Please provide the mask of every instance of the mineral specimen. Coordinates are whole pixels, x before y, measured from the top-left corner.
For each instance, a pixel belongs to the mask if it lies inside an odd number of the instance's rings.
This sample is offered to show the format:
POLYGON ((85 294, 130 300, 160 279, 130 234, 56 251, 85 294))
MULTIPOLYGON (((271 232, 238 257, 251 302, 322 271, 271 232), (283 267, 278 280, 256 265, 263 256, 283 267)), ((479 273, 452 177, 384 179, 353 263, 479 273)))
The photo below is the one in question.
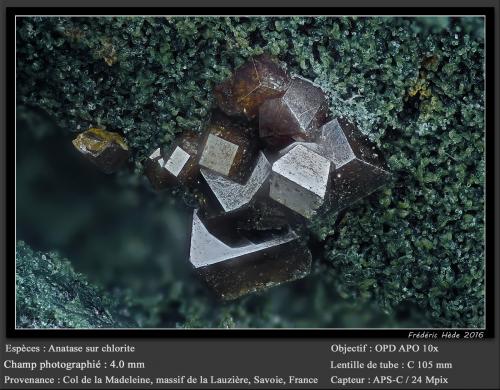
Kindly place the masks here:
POLYGON ((198 162, 199 134, 192 132, 184 132, 182 136, 175 142, 169 154, 161 148, 157 148, 148 158, 146 162, 145 173, 154 189, 161 190, 171 185, 182 184, 187 185, 193 182, 197 178, 199 169, 198 162))
POLYGON ((280 66, 277 60, 269 55, 264 54, 251 59, 235 71, 233 76, 215 88, 214 92, 219 108, 229 115, 244 114, 247 118, 252 119, 258 114, 258 110, 260 106, 265 100, 283 95, 287 88, 290 82, 290 78, 280 66))
POLYGON ((322 89, 309 81, 301 78, 295 77, 284 95, 279 98, 269 99, 261 105, 259 112, 259 126, 260 136, 265 139, 271 139, 267 142, 273 143, 276 137, 286 141, 287 137, 294 140, 311 141, 316 138, 319 128, 326 122, 328 110, 326 97, 322 89))
POLYGON ((319 207, 323 204, 329 182, 330 168, 331 164, 329 160, 301 145, 297 145, 273 164, 270 182, 270 191, 269 196, 273 199, 307 218, 311 218, 319 207))
POLYGON ((252 165, 256 156, 257 141, 256 130, 243 126, 220 113, 215 113, 208 126, 206 132, 206 136, 202 148, 199 165, 238 182, 242 183, 247 179, 251 172, 252 165))
MULTIPOLYGON (((226 243, 224 238, 217 237, 209 231, 195 209, 193 217, 190 254, 190 262, 213 290, 223 299, 234 299, 250 292, 276 285, 301 278, 309 273, 311 264, 311 253, 298 242, 299 238, 292 230, 257 242, 251 241, 244 236, 236 237, 232 229, 233 235, 226 243)), ((223 219, 214 225, 222 226, 227 222, 223 219)))
MULTIPOLYGON (((378 212, 384 207, 372 203, 380 220, 370 225, 368 213, 358 213, 353 225, 338 234, 344 253, 330 241, 320 252, 335 272, 335 289, 355 296, 369 294, 384 309, 405 310, 412 305, 418 305, 431 326, 454 328, 484 328, 484 257, 484 110, 477 107, 484 103, 484 17, 432 18, 301 18, 189 18, 148 18, 146 24, 136 18, 41 18, 22 17, 16 21, 17 95, 20 103, 46 110, 63 129, 75 128, 104 109, 103 118, 109 129, 119 128, 126 119, 136 123, 126 135, 127 145, 134 150, 134 161, 151 154, 151 141, 175 131, 176 111, 194 126, 204 119, 203 113, 211 100, 207 85, 229 64, 255 50, 266 47, 278 50, 280 58, 296 68, 308 66, 306 73, 341 82, 339 97, 352 91, 364 91, 342 112, 357 115, 361 107, 368 109, 368 122, 376 124, 386 144, 383 151, 396 175, 398 188, 380 198, 392 202, 385 215, 378 212), (104 35, 111 37, 116 47, 125 48, 117 63, 110 68, 94 52, 101 47, 104 35), (434 247, 421 247, 408 223, 419 226, 421 239, 429 234, 434 247), (437 286, 450 283, 454 287, 422 295, 422 285, 426 280, 437 286), (391 229, 368 245, 363 244, 366 235, 377 234, 382 223, 391 229), (419 86, 422 80, 430 87, 411 98, 413 84, 419 86), (175 91, 166 100, 162 95, 176 79, 175 91), (375 274, 377 281, 382 275, 395 283, 370 283, 375 274), (157 103, 143 107, 149 91, 157 103), (463 267, 461 272, 449 272, 449 265, 463 267), (417 76, 419 66, 425 70, 425 80, 417 76), (359 256, 372 259, 360 267, 359 256), (443 221, 438 232, 434 230, 436 220, 443 221), (437 249, 442 255, 439 262, 434 261, 437 249), (435 213, 427 212, 434 205, 435 213), (357 250, 347 250, 353 244, 357 250), (400 289, 407 287, 403 296, 400 289)), ((352 311, 342 312, 342 302, 329 306, 322 293, 332 286, 323 282, 308 298, 289 306, 310 326, 338 324, 352 320, 352 311)), ((256 315, 252 301, 232 313, 235 320, 259 326, 296 325, 293 315, 281 310, 279 319, 272 314, 277 304, 262 304, 263 315, 256 315)), ((190 304, 207 314, 199 318, 200 326, 215 326, 219 312, 199 303, 204 297, 184 295, 171 302, 166 295, 160 310, 165 314, 170 302, 190 304)), ((373 318, 368 309, 361 317, 368 318, 373 318)))
POLYGON ((130 152, 122 136, 117 133, 108 131, 100 128, 91 128, 79 134, 72 142, 75 148, 100 169, 103 173, 110 174, 116 172, 128 159, 130 152))

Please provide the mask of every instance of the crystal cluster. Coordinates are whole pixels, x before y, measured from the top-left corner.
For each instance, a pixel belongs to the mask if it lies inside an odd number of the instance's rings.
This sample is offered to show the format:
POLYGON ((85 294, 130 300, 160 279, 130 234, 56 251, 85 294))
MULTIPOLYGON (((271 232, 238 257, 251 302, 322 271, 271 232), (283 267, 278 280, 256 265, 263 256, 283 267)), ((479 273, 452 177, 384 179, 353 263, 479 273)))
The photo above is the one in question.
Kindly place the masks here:
POLYGON ((309 80, 288 74, 277 60, 267 55, 261 55, 253 58, 234 71, 234 75, 213 89, 217 106, 201 135, 186 148, 184 134, 169 152, 165 153, 160 149, 154 151, 146 165, 146 173, 154 187, 159 189, 176 183, 187 186, 201 194, 200 207, 194 211, 190 247, 190 262, 211 288, 222 298, 230 299, 284 282, 301 278, 309 273, 311 265, 311 253, 300 238, 301 225, 322 210, 340 211, 385 184, 390 178, 380 154, 353 124, 339 118, 330 118, 326 96, 320 87, 309 80))
POLYGON ((184 132, 168 149, 160 148, 153 150, 145 163, 145 173, 154 189, 159 190, 172 186, 180 185, 196 194, 200 204, 193 214, 189 261, 211 288, 223 299, 233 299, 248 293, 307 276, 311 267, 311 253, 300 236, 307 221, 325 210, 340 211, 385 184, 390 178, 380 154, 355 125, 340 118, 330 118, 326 95, 320 87, 309 80, 293 75, 289 75, 277 59, 264 54, 253 58, 234 71, 233 75, 214 89, 216 105, 202 132, 184 132))

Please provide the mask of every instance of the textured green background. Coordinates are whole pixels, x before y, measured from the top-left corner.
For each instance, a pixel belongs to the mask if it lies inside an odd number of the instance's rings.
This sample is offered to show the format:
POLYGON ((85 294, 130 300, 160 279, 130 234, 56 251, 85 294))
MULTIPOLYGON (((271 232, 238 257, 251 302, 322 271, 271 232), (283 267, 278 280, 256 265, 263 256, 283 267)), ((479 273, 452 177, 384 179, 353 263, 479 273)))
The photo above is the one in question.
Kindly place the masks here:
POLYGON ((27 327, 157 326, 289 327, 414 326, 478 327, 483 325, 484 283, 484 188, 484 84, 483 19, 477 18, 18 18, 17 52, 18 140, 17 197, 18 238, 45 252, 55 250, 71 259, 71 265, 56 254, 33 252, 25 243, 18 244, 18 325, 27 327), (341 216, 325 215, 311 223, 310 243, 314 248, 314 272, 310 278, 226 304, 216 301, 191 271, 185 259, 190 209, 182 204, 183 193, 154 195, 141 175, 143 158, 156 146, 167 144, 183 129, 198 129, 213 106, 212 88, 249 57, 266 51, 279 57, 291 71, 318 82, 328 93, 332 114, 351 118, 380 147, 394 176, 393 184, 358 203, 341 216), (123 133, 132 150, 129 168, 113 176, 101 175, 72 149, 71 138, 92 124, 123 133))

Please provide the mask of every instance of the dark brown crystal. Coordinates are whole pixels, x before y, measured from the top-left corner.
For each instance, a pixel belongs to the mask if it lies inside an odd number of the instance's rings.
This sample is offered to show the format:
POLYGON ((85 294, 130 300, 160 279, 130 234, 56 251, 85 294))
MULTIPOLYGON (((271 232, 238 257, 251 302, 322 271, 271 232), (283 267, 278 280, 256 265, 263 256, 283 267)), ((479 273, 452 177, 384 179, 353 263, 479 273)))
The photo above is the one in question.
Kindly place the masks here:
POLYGON ((283 137, 289 137, 299 141, 311 141, 315 139, 321 126, 326 122, 328 111, 326 96, 320 88, 308 80, 300 78, 294 78, 286 92, 282 97, 267 100, 261 106, 259 112, 259 128, 260 136, 264 139, 272 138, 266 142, 272 144, 275 142, 273 138, 283 139, 283 137))
POLYGON ((237 298, 245 294, 264 289, 286 282, 302 278, 310 272, 311 262, 311 254, 301 243, 298 236, 292 230, 276 232, 258 236, 254 235, 250 239, 236 230, 231 228, 227 220, 223 218, 218 221, 213 221, 209 224, 201 220, 195 211, 194 215, 191 242, 190 261, 196 270, 220 298, 228 300, 237 298), (215 235, 207 226, 217 227, 215 235))
POLYGON ((250 175, 257 156, 258 139, 255 129, 235 121, 220 112, 214 114, 207 126, 203 142, 201 146, 199 165, 240 183, 244 183, 250 175))
POLYGON ((333 184, 330 196, 331 210, 340 210, 351 205, 358 200, 366 196, 387 183, 391 177, 385 166, 381 154, 376 147, 354 124, 342 119, 336 119, 324 125, 322 129, 321 143, 325 151, 324 155, 334 163, 335 169, 332 173, 333 184))
POLYGON ((282 96, 288 87, 290 82, 290 78, 278 62, 276 58, 264 54, 259 56, 253 57, 246 63, 236 69, 233 76, 219 85, 214 90, 214 94, 219 108, 229 115, 242 114, 251 119, 257 116, 260 105, 268 99, 282 96))

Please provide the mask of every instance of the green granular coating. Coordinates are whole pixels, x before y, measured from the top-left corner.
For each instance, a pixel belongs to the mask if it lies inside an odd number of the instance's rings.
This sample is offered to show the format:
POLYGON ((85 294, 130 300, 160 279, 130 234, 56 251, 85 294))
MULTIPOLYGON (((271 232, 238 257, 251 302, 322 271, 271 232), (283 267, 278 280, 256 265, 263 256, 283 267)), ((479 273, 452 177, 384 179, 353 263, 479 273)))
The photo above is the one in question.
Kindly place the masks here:
MULTIPOLYGON (((330 277, 319 278, 319 269, 312 278, 302 282, 313 295, 309 296, 281 287, 273 289, 273 300, 266 294, 256 294, 236 301, 221 303, 205 291, 204 286, 192 282, 168 281, 163 283, 158 294, 140 297, 130 289, 124 288, 111 294, 107 293, 80 274, 75 272, 70 262, 54 252, 36 252, 20 240, 16 245, 17 259, 17 289, 16 304, 17 309, 16 326, 20 328, 86 328, 155 327, 178 328, 208 328, 212 327, 233 328, 280 328, 307 327, 311 325, 310 319, 303 318, 304 313, 309 313, 317 327, 385 326, 394 327, 402 324, 379 310, 374 303, 340 300, 331 307, 330 277), (293 309, 284 315, 284 307, 289 308, 290 299, 294 301, 293 309)), ((411 318, 407 325, 412 325, 411 318)))
POLYGON ((62 258, 56 253, 35 252, 23 242, 19 241, 16 246, 16 326, 22 328, 94 328, 131 327, 135 326, 135 321, 127 316, 126 309, 120 308, 116 300, 93 285, 82 275, 75 272, 67 259, 62 258))
POLYGON ((286 63, 289 71, 314 80, 327 91, 332 114, 350 118, 378 145, 393 175, 393 184, 363 200, 341 215, 322 215, 311 223, 312 239, 322 248, 315 256, 328 266, 323 273, 335 294, 359 303, 374 302, 388 314, 406 305, 418 305, 433 326, 481 327, 484 323, 484 43, 483 18, 326 18, 180 18, 18 18, 17 53, 18 102, 43 109, 65 130, 77 133, 91 126, 101 126, 123 134, 132 152, 132 160, 138 173, 142 171, 142 161, 156 146, 169 144, 176 134, 186 129, 199 129, 213 106, 212 88, 252 55, 269 52, 286 63))

